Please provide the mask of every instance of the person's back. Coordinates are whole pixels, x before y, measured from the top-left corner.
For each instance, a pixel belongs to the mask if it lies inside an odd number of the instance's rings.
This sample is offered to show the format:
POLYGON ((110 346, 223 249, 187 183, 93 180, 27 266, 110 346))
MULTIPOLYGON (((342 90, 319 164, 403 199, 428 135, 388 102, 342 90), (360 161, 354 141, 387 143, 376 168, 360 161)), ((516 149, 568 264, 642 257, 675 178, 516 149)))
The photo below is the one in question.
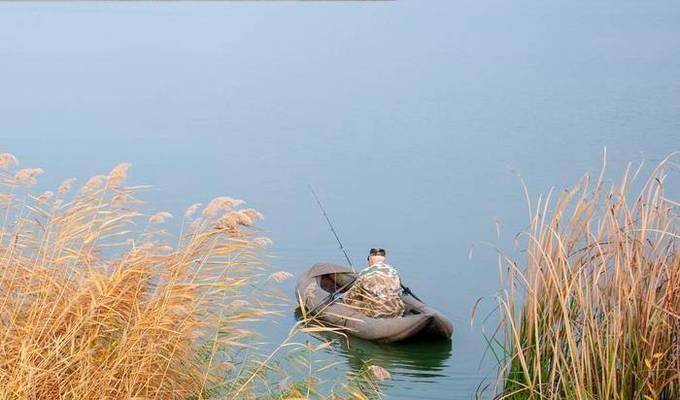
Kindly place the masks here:
POLYGON ((397 271, 385 262, 385 249, 371 249, 368 258, 369 266, 360 272, 355 282, 345 295, 345 303, 358 309, 367 316, 374 318, 389 318, 402 316, 404 312, 404 304, 401 298, 401 282, 397 271))

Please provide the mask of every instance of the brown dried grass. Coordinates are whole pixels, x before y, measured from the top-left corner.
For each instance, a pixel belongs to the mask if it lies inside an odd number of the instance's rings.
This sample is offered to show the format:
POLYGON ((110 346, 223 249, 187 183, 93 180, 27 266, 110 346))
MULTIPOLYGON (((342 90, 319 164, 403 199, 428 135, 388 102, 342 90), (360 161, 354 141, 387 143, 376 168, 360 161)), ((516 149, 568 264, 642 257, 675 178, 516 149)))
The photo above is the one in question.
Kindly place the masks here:
POLYGON ((129 164, 120 164, 107 176, 95 176, 69 198, 73 180, 66 180, 57 190, 32 197, 29 187, 35 185, 42 168, 27 168, 12 172, 17 162, 13 155, 5 153, 0 156, 0 208, 3 220, 0 235, 0 399, 168 399, 207 398, 218 392, 224 398, 229 397, 229 390, 245 390, 224 380, 234 363, 224 357, 223 350, 243 346, 252 333, 241 324, 272 312, 263 307, 241 299, 245 288, 258 279, 265 279, 255 249, 269 243, 250 224, 262 215, 252 210, 237 210, 241 201, 224 197, 216 199, 197 219, 190 219, 200 206, 195 205, 183 223, 183 233, 176 244, 166 243, 167 235, 158 226, 172 215, 162 212, 145 219, 139 210, 136 195, 143 187, 125 186, 129 164))
POLYGON ((505 355, 501 370, 502 386, 500 398, 517 399, 557 399, 668 400, 680 398, 680 237, 678 202, 668 199, 663 192, 669 181, 668 171, 678 166, 671 157, 662 162, 651 174, 639 193, 632 197, 631 191, 639 171, 632 174, 629 166, 619 184, 605 185, 602 173, 593 186, 587 175, 573 188, 561 191, 554 202, 551 194, 530 209, 530 228, 527 234, 526 258, 522 264, 506 259, 503 277, 505 288, 499 299, 501 322, 496 339, 505 355))

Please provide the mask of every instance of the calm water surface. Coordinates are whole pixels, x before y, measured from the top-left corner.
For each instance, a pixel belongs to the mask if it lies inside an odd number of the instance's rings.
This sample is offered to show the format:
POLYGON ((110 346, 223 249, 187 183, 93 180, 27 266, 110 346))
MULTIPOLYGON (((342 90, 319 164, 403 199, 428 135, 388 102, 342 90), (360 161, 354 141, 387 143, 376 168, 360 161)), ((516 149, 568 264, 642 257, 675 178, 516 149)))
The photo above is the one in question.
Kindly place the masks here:
MULTIPOLYGON (((527 225, 526 205, 516 172, 522 175, 533 195, 573 183, 582 173, 599 170, 604 145, 612 171, 620 171, 628 161, 656 162, 680 146, 680 2, 569 2, 404 1, 400 2, 120 4, 0 4, 0 150, 16 153, 23 165, 45 167, 42 185, 47 190, 71 175, 83 180, 122 161, 133 162, 132 183, 154 183, 157 187, 145 196, 150 211, 167 210, 178 216, 190 204, 224 194, 245 198, 269 217, 263 227, 273 239, 273 267, 298 274, 316 261, 344 262, 308 189, 310 183, 317 189, 356 265, 371 246, 387 247, 391 261, 414 292, 450 317, 456 328, 452 345, 434 343, 392 346, 360 342, 332 347, 323 357, 341 362, 335 372, 339 375, 369 360, 390 370, 395 378, 384 385, 390 399, 470 399, 481 382, 492 382, 495 362, 484 354, 481 323, 470 324, 471 307, 479 297, 494 295, 498 283, 494 244, 514 253, 511 238, 527 225)), ((282 337, 294 321, 292 310, 263 331, 273 344, 282 337)), ((491 297, 481 305, 482 317, 494 307, 491 297)), ((292 280, 282 288, 292 296, 292 280)), ((493 318, 486 323, 486 332, 493 328, 493 318)))

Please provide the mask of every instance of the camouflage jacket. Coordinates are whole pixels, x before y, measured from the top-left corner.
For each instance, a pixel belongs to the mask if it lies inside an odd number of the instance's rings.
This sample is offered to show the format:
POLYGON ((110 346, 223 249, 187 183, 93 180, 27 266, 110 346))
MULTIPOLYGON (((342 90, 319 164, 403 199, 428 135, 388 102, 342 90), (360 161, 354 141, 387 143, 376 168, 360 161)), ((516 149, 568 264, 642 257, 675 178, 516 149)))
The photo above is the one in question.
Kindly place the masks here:
POLYGON ((359 274, 357 281, 363 288, 378 297, 382 297, 388 295, 401 292, 401 284, 399 274, 391 265, 384 263, 376 263, 362 270, 359 274))
POLYGON ((378 263, 366 268, 360 272, 355 283, 346 294, 345 299, 345 303, 358 309, 369 317, 378 318, 397 317, 403 315, 404 309, 404 305, 401 299, 401 287, 399 275, 395 269, 388 264, 378 263))

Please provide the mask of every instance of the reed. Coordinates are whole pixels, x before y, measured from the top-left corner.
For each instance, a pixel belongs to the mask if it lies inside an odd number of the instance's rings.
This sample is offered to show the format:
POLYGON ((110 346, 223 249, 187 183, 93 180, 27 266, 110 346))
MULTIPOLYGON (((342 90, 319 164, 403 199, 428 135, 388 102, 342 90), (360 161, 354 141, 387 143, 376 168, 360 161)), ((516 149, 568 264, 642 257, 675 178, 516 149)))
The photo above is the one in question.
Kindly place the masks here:
MULTIPOLYGON (((129 164, 120 164, 108 174, 92 177, 72 196, 74 180, 66 180, 56 191, 35 195, 30 190, 44 170, 37 168, 16 169, 17 160, 12 154, 0 154, 0 347, 0 399, 200 399, 212 397, 229 398, 234 391, 248 392, 243 385, 239 386, 233 370, 249 373, 244 360, 233 359, 234 349, 247 347, 255 333, 243 327, 245 323, 273 313, 266 302, 253 300, 248 294, 255 283, 268 280, 257 250, 270 240, 259 236, 252 223, 263 216, 255 210, 239 208, 241 201, 227 197, 216 198, 199 212, 200 204, 189 207, 182 223, 182 233, 176 241, 161 228, 173 216, 164 211, 146 218, 139 210, 138 193, 146 187, 125 185, 129 164)), ((280 273, 272 279, 286 279, 285 273, 280 273)))
POLYGON ((646 182, 636 183, 640 169, 633 173, 629 167, 618 184, 605 184, 602 173, 594 183, 586 176, 572 188, 563 190, 555 197, 552 192, 530 209, 530 226, 526 235, 526 256, 522 264, 503 257, 501 273, 504 289, 498 297, 500 324, 492 341, 500 348, 502 359, 498 399, 555 399, 670 400, 680 398, 680 234, 678 222, 678 203, 666 197, 664 190, 677 165, 672 155, 651 172, 646 182), (642 188, 632 195, 636 185, 642 188))

